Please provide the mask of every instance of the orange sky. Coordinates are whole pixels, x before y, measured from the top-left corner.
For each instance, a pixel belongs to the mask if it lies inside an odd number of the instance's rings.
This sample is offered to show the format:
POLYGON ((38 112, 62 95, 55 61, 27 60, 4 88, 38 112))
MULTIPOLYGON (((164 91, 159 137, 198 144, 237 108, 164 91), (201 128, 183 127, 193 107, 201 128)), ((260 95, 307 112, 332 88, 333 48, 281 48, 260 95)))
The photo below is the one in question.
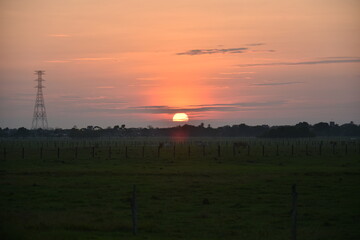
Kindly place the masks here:
POLYGON ((175 112, 187 112, 191 124, 209 123, 215 126, 230 124, 292 124, 303 120, 312 123, 321 121, 360 122, 360 46, 360 18, 358 12, 360 5, 357 0, 298 0, 294 1, 276 0, 173 0, 122 0, 69 0, 57 1, 35 0, 5 0, 0 2, 0 78, 1 83, 0 96, 0 127, 30 127, 36 92, 33 71, 39 69, 46 70, 44 91, 49 123, 50 127, 65 127, 95 125, 105 127, 123 123, 129 126, 172 126, 171 118, 175 112))

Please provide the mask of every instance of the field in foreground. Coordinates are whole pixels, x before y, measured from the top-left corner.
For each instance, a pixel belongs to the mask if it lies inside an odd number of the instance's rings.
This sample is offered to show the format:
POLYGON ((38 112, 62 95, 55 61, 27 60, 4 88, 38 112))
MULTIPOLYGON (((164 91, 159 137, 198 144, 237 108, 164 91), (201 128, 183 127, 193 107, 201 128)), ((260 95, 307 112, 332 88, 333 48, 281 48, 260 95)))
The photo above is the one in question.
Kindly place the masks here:
POLYGON ((177 144, 175 151, 172 145, 162 147, 159 155, 156 141, 151 139, 144 142, 145 148, 136 143, 123 141, 119 143, 84 143, 71 142, 66 144, 55 141, 45 147, 44 143, 2 142, 2 148, 7 148, 0 161, 0 239, 7 239, 277 239, 291 239, 291 186, 296 182, 298 194, 298 239, 360 239, 360 203, 360 157, 357 147, 333 151, 331 147, 325 145, 320 156, 317 144, 304 142, 267 142, 259 145, 256 141, 251 142, 249 155, 246 148, 233 150, 231 141, 221 140, 221 154, 217 144, 206 144, 206 151, 195 143, 185 142, 177 144), (138 220, 138 235, 132 236, 130 199, 134 183, 137 188, 138 220), (293 144, 296 151, 290 150, 293 144))

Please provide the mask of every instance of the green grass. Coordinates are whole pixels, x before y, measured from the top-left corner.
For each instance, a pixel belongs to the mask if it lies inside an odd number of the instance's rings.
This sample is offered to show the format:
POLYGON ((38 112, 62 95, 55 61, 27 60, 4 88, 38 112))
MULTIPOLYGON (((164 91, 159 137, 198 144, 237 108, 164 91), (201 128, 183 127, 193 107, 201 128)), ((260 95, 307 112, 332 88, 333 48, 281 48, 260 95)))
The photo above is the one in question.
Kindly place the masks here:
POLYGON ((141 157, 141 146, 129 143, 129 158, 125 158, 123 144, 116 147, 112 142, 112 159, 108 158, 107 142, 97 148, 93 159, 89 148, 80 148, 77 160, 74 156, 74 148, 69 145, 62 146, 60 158, 57 158, 56 148, 48 149, 42 161, 38 153, 38 144, 30 146, 19 141, 14 143, 2 142, 8 149, 7 158, 0 161, 0 239, 7 239, 210 239, 291 239, 291 185, 297 183, 298 199, 298 239, 359 239, 360 203, 359 181, 360 171, 360 156, 356 149, 349 148, 349 153, 339 152, 334 155, 328 147, 320 157, 316 152, 316 144, 308 156, 293 142, 298 147, 295 156, 290 156, 289 145, 281 145, 280 156, 276 156, 275 145, 266 145, 266 154, 262 157, 261 144, 252 143, 250 157, 245 150, 233 157, 231 143, 227 146, 223 139, 221 156, 217 157, 217 144, 208 146, 206 157, 202 156, 202 149, 192 145, 191 157, 187 155, 187 143, 177 145, 175 159, 171 147, 163 148, 159 159, 156 148, 146 147, 145 159, 141 157), (138 236, 132 236, 130 200, 133 184, 137 185, 138 213, 138 236), (22 160, 21 151, 21 144, 25 145, 26 155, 22 160), (204 204, 204 199, 208 200, 209 204, 204 204))

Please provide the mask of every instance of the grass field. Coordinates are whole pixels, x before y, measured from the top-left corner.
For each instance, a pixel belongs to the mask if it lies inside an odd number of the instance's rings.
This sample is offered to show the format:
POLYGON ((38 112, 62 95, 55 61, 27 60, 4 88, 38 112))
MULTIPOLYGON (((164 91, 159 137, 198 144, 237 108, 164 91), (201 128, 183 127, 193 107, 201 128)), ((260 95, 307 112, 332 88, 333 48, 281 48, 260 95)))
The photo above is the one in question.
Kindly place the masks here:
POLYGON ((291 239, 291 218, 290 213, 292 205, 291 186, 297 183, 298 201, 298 212, 297 233, 298 239, 360 239, 360 170, 360 156, 358 143, 346 145, 338 143, 335 149, 326 139, 320 150, 319 140, 265 140, 249 139, 241 140, 249 143, 249 148, 233 148, 233 142, 240 140, 224 139, 193 139, 172 144, 165 145, 158 153, 158 143, 164 139, 141 139, 90 141, 51 140, 46 141, 30 140, 1 140, 0 177, 0 239, 210 239, 291 239), (134 184, 137 189, 138 233, 133 237, 130 200, 134 184))

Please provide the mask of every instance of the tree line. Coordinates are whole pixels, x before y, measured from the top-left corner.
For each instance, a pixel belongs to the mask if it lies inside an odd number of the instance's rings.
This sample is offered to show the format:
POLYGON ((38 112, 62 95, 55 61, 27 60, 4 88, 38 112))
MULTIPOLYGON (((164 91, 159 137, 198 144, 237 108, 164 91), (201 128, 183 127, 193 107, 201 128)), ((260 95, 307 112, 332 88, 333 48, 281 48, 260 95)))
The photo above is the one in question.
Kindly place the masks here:
POLYGON ((233 125, 228 125, 214 128, 209 125, 205 127, 203 123, 197 126, 187 124, 180 126, 165 128, 155 128, 151 126, 144 128, 128 128, 124 125, 116 125, 112 127, 103 128, 98 126, 88 126, 85 128, 78 128, 75 126, 70 129, 64 129, 60 128, 52 129, 29 129, 22 127, 16 129, 0 128, 0 137, 58 137, 81 138, 117 137, 251 137, 274 138, 304 138, 320 136, 321 137, 331 136, 346 137, 360 137, 360 126, 352 122, 340 125, 330 122, 331 123, 322 122, 311 125, 306 122, 301 122, 295 125, 290 125, 274 126, 264 125, 250 126, 245 124, 233 125))

